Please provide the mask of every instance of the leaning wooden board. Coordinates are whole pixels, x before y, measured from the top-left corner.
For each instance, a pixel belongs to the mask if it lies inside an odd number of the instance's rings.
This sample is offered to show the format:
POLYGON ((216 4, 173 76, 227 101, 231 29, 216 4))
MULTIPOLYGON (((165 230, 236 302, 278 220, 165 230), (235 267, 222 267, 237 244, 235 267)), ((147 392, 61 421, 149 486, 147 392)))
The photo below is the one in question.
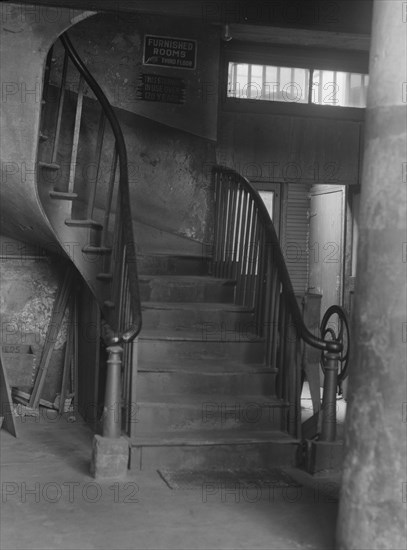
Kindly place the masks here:
POLYGON ((11 394, 10 387, 8 383, 7 375, 4 364, 2 353, 0 348, 0 414, 3 418, 2 427, 3 428, 15 437, 17 437, 17 432, 15 420, 13 413, 13 406, 11 394))

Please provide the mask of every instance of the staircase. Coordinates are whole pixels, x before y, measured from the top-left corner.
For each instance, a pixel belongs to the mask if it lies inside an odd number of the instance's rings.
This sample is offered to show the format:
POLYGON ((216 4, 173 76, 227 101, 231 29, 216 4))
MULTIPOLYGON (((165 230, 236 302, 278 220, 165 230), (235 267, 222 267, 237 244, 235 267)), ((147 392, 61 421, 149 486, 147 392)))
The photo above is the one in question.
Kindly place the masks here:
POLYGON ((253 310, 234 304, 236 285, 235 280, 215 278, 209 275, 210 258, 183 256, 145 256, 139 257, 140 284, 143 312, 143 330, 138 341, 137 412, 132 440, 131 467, 135 469, 164 468, 247 468, 295 464, 296 441, 284 431, 286 403, 275 396, 275 372, 265 366, 265 341, 255 333, 253 310))
MULTIPOLYGON (((220 167, 214 167, 215 231, 213 255, 206 257, 188 250, 173 236, 171 249, 164 240, 154 251, 143 238, 136 248, 127 174, 127 153, 121 129, 114 112, 99 86, 88 72, 65 34, 47 56, 38 159, 38 192, 44 213, 61 248, 75 265, 99 303, 108 350, 115 344, 116 366, 119 346, 123 347, 124 372, 116 380, 116 398, 110 394, 111 403, 122 401, 124 420, 121 426, 131 445, 130 461, 132 469, 183 468, 252 468, 295 464, 301 428, 301 370, 300 345, 302 341, 328 353, 327 369, 332 373, 330 388, 336 389, 334 374, 341 346, 337 341, 324 341, 310 333, 304 325, 274 228, 262 201, 249 182, 233 171, 220 167), (57 57, 63 58, 61 73, 52 68, 57 57), (90 179, 83 163, 97 170, 90 179), (67 74, 71 74, 69 91, 67 87, 67 74), (141 312, 144 319, 144 328, 141 332, 141 312), (73 68, 77 77, 72 80, 73 68)), ((327 425, 333 421, 332 399, 326 401, 327 425)))

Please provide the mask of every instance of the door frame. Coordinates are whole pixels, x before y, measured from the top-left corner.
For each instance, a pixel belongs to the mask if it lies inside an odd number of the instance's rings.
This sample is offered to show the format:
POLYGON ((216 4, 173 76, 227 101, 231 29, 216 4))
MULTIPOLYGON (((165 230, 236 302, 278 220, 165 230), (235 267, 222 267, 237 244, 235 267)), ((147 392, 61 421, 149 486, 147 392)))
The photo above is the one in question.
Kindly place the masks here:
POLYGON ((346 242, 345 255, 344 278, 344 295, 343 306, 350 319, 352 312, 353 297, 355 289, 356 271, 357 239, 357 234, 356 229, 359 222, 359 212, 356 212, 356 196, 360 201, 361 185, 353 185, 346 188, 346 233, 345 238, 346 242))
POLYGON ((279 183, 273 183, 265 181, 252 181, 251 179, 251 183, 257 191, 268 191, 274 193, 273 204, 273 219, 272 219, 277 235, 280 240, 281 223, 282 189, 282 185, 279 183))
MULTIPOLYGON (((321 188, 317 189, 310 188, 310 220, 312 216, 311 206, 312 196, 325 195, 333 193, 341 192, 341 210, 340 231, 341 241, 339 245, 339 261, 340 269, 338 295, 338 305, 342 306, 344 303, 344 296, 347 250, 348 245, 347 234, 347 185, 322 184, 319 184, 321 188)), ((310 248, 309 257, 309 262, 311 262, 312 253, 310 248)), ((309 226, 310 236, 311 238, 311 222, 309 226)), ((320 257, 319 243, 318 241, 318 254, 320 257)), ((311 268, 309 265, 309 278, 311 273, 311 268)), ((310 242, 310 246, 311 248, 314 244, 310 242)), ((312 286, 308 289, 312 291, 312 286)), ((322 315, 325 312, 321 311, 322 315)))

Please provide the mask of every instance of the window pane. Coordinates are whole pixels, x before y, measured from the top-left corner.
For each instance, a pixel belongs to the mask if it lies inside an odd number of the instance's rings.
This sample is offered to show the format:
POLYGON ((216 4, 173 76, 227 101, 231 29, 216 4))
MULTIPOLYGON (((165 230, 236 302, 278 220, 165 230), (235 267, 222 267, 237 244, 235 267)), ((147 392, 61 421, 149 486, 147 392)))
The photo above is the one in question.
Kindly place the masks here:
POLYGON ((228 97, 234 97, 242 99, 254 99, 274 101, 304 103, 308 103, 308 84, 310 71, 308 69, 289 67, 283 67, 229 63, 228 88, 228 97))
POLYGON ((313 75, 312 98, 312 103, 324 105, 366 108, 366 97, 368 76, 363 74, 334 71, 320 70, 314 70, 313 75))
POLYGON ((315 69, 312 73, 312 87, 311 98, 309 93, 311 70, 302 68, 236 63, 229 62, 227 97, 294 103, 313 103, 319 105, 325 105, 362 108, 366 107, 366 100, 368 81, 368 75, 357 73, 315 69))
POLYGON ((248 93, 251 99, 261 99, 263 86, 263 66, 259 65, 251 65, 251 78, 249 86, 248 93))
POLYGON ((229 63, 228 91, 228 97, 235 97, 239 98, 243 97, 243 90, 247 90, 248 74, 249 68, 248 64, 233 63, 229 63))

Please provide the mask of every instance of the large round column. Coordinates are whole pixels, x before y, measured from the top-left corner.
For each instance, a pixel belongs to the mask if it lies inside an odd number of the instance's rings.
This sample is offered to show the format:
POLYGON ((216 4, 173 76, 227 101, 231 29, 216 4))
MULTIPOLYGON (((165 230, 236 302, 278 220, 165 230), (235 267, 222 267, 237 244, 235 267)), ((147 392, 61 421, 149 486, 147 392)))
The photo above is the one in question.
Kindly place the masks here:
POLYGON ((350 377, 343 479, 337 530, 337 548, 349 550, 406 549, 406 483, 407 479, 406 366, 406 268, 407 264, 406 195, 406 85, 406 63, 407 17, 406 2, 399 0, 376 0, 374 6, 364 161, 362 185, 360 235, 357 268, 356 298, 353 322, 353 336, 354 342, 350 377))

